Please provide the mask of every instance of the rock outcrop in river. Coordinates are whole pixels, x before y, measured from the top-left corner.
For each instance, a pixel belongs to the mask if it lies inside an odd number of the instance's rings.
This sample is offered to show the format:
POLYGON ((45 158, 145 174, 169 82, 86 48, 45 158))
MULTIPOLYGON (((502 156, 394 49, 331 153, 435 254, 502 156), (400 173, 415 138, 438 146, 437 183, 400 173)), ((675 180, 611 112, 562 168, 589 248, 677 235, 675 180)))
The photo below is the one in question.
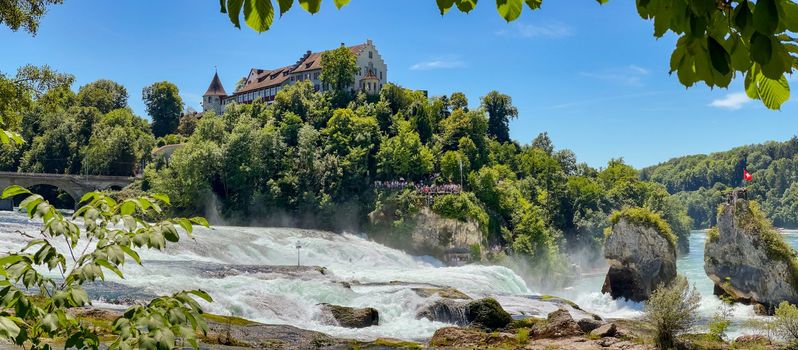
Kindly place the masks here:
POLYGON ((737 189, 729 195, 727 202, 719 207, 717 221, 719 225, 708 232, 705 248, 705 271, 710 279, 715 283, 715 295, 727 295, 736 301, 755 305, 755 310, 761 314, 771 314, 782 300, 798 305, 798 262, 795 258, 795 253, 766 219, 755 202, 747 200, 747 195, 744 189, 737 189))
POLYGON ((482 327, 490 329, 495 329, 504 327, 512 321, 512 317, 499 304, 494 298, 487 298, 471 301, 467 301, 442 298, 431 303, 421 308, 417 313, 416 317, 420 319, 424 318, 434 321, 449 323, 464 326, 468 325, 482 327))
POLYGON ((676 276, 676 239, 669 227, 658 215, 643 208, 628 208, 614 214, 611 218, 612 226, 604 245, 604 254, 610 266, 602 289, 602 293, 610 293, 614 299, 623 298, 638 302, 646 300, 660 283, 670 283, 676 276))

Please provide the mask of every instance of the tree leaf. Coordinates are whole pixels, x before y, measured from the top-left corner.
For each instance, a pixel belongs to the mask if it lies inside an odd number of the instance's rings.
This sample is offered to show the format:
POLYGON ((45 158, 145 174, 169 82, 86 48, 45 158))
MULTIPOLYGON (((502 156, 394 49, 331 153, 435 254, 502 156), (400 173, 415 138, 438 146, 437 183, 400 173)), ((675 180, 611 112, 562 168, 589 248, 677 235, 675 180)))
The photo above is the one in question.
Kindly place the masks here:
POLYGON ((458 9, 462 12, 468 13, 475 8, 476 4, 477 4, 477 0, 456 0, 456 5, 458 9))
POLYGON ((213 302, 213 300, 211 296, 207 293, 201 290, 192 290, 190 291, 186 291, 186 292, 197 296, 210 303, 211 302, 213 302))
POLYGON ((16 339, 20 333, 20 329, 9 317, 0 316, 0 339, 6 339, 11 340, 16 339))
POLYGON ((209 224, 207 220, 203 217, 194 217, 189 219, 192 222, 199 225, 203 226, 207 228, 209 227, 209 224))
POLYGON ((777 9, 775 0, 758 0, 753 11, 753 24, 757 31, 768 36, 774 34, 778 26, 779 20, 778 10, 777 9))
POLYGON ((239 19, 244 0, 227 0, 227 12, 229 17, 231 21, 235 26, 237 28, 241 28, 239 19))
POLYGON ((193 227, 191 223, 188 219, 184 218, 176 218, 172 220, 174 222, 181 226, 181 228, 185 231, 190 235, 193 231, 193 227))
POLYGON ((787 30, 794 33, 798 33, 798 4, 792 1, 783 1, 778 3, 782 6, 783 15, 781 19, 783 22, 787 30))
POLYGON ((316 13, 320 10, 321 0, 299 0, 300 6, 306 11, 312 14, 316 13))
POLYGON ((454 4, 456 0, 436 0, 437 5, 440 11, 441 15, 443 15, 449 11, 454 4))
MULTIPOLYGON (((542 0, 525 0, 525 2, 530 9, 533 10, 540 9, 542 5, 542 0)), ((600 0, 598 1, 601 5, 602 4, 606 3, 607 0, 600 0)))
POLYGON ((2 192, 2 194, 1 199, 5 199, 16 196, 22 194, 31 194, 31 192, 25 188, 17 185, 13 185, 8 187, 2 192))
POLYGON ((750 40, 750 51, 751 59, 761 65, 766 65, 771 59, 773 53, 772 40, 770 36, 764 35, 756 31, 752 36, 750 40))
POLYGON ((707 40, 708 42, 708 49, 711 61, 713 68, 723 75, 728 75, 731 71, 730 65, 731 63, 731 58, 729 54, 723 46, 715 39, 712 36, 708 36, 707 40))
POLYGON ((278 3, 280 12, 280 16, 289 11, 292 6, 294 0, 278 0, 278 3))
POLYGON ((110 270, 115 273, 118 277, 123 278, 124 278, 123 274, 122 273, 119 269, 119 268, 115 266, 106 260, 104 259, 98 259, 94 260, 95 265, 96 264, 110 270))
POLYGON ((522 0, 497 0, 497 9, 500 15, 508 22, 513 21, 519 17, 522 11, 522 0))
POLYGON ((334 0, 335 6, 340 10, 343 6, 347 5, 350 1, 351 0, 334 0))
POLYGON ((267 31, 273 22, 274 16, 274 9, 271 0, 245 0, 244 5, 244 17, 248 26, 259 33, 267 31))
POLYGON ((790 96, 790 90, 788 80, 783 76, 777 80, 768 78, 763 74, 759 73, 756 77, 756 82, 759 98, 764 104, 769 109, 779 110, 782 104, 788 100, 790 96))
POLYGON ((123 252, 135 260, 137 264, 141 265, 141 260, 138 253, 129 247, 128 246, 120 245, 119 247, 121 248, 123 252))

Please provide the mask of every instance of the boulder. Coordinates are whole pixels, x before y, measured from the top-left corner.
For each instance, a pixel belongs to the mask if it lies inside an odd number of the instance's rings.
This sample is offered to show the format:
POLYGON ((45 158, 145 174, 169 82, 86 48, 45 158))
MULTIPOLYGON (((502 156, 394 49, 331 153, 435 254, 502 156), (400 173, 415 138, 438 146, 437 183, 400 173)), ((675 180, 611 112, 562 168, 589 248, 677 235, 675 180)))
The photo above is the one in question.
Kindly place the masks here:
POLYGON ((339 326, 349 328, 362 328, 379 325, 379 315, 377 310, 373 308, 358 308, 348 307, 330 304, 320 304, 323 312, 329 313, 339 326))
POLYGON ((770 345, 771 341, 763 335, 741 335, 735 339, 734 343, 740 345, 770 345))
POLYGON ((547 321, 535 326, 530 334, 536 339, 548 339, 583 335, 584 333, 578 323, 574 321, 569 312, 563 309, 558 309, 547 316, 547 321))
POLYGON ((604 322, 590 318, 583 318, 576 322, 584 333, 589 333, 594 330, 604 325, 604 322))
POLYGON ((504 348, 509 348, 510 344, 514 345, 516 342, 516 338, 513 334, 502 332, 486 332, 482 329, 474 328, 445 327, 437 330, 429 341, 430 348, 465 349, 504 348))
POLYGON ((606 337, 611 337, 615 335, 617 331, 615 324, 611 323, 607 323, 595 329, 589 333, 591 337, 601 338, 606 337))
POLYGON ((418 295, 422 297, 427 298, 431 297, 435 294, 441 298, 469 300, 473 298, 460 291, 454 288, 448 287, 435 288, 429 287, 431 288, 412 288, 413 291, 418 295))
POLYGON ((512 317, 501 306, 494 298, 485 298, 478 300, 469 302, 466 307, 466 315, 471 325, 476 325, 491 329, 496 329, 505 327, 512 321, 512 317))
POLYGON ((420 319, 424 318, 435 321, 454 324, 460 326, 464 326, 469 325, 491 329, 496 329, 505 327, 512 321, 512 317, 501 306, 495 299, 488 298, 471 301, 466 301, 447 299, 438 299, 431 303, 424 306, 417 311, 416 318, 420 319))
POLYGON ((704 268, 707 275, 715 284, 715 294, 728 296, 735 301, 754 305, 757 313, 772 314, 777 306, 784 301, 798 305, 798 263, 791 248, 765 218, 756 203, 748 200, 744 189, 737 189, 730 194, 726 202, 719 207, 717 220, 718 226, 708 231, 705 247, 704 268))
POLYGON ((658 215, 643 208, 628 208, 613 215, 611 219, 612 223, 611 231, 607 236, 604 246, 604 254, 610 266, 602 289, 602 293, 609 293, 613 299, 623 298, 638 302, 647 300, 652 292, 661 284, 670 283, 676 276, 676 239, 669 227, 658 215))

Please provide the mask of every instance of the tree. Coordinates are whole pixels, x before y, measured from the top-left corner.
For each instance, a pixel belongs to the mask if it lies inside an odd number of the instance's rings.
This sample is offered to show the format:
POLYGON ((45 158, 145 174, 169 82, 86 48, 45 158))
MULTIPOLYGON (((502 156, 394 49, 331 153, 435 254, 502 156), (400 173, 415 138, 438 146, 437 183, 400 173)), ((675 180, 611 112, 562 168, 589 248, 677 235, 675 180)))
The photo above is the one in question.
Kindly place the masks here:
MULTIPOLYGON (((790 98, 789 84, 785 76, 798 68, 798 60, 795 56, 797 39, 789 34, 798 32, 798 5, 792 0, 759 0, 755 3, 745 0, 724 1, 692 0, 673 2, 669 0, 637 1, 638 14, 645 20, 653 20, 654 36, 660 38, 670 31, 680 36, 670 59, 672 73, 676 72, 680 82, 688 88, 701 81, 710 87, 727 87, 739 72, 743 75, 746 92, 750 98, 761 100, 767 108, 777 109, 790 98)), ((256 31, 263 32, 270 28, 274 18, 274 7, 271 0, 258 1, 258 6, 242 6, 242 0, 220 1, 221 13, 227 13, 235 26, 240 28, 239 16, 242 11, 247 25, 256 31)), ((542 5, 543 0, 503 0, 495 2, 499 15, 510 23, 521 16, 524 2, 530 10, 538 10, 542 5)), ((470 12, 477 4, 477 0, 437 0, 441 16, 448 12, 454 5, 462 12, 470 12)), ((321 0, 300 1, 301 8, 312 14, 320 10, 321 0)), ((278 1, 281 16, 290 9, 293 1, 278 1)), ((339 9, 350 2, 348 0, 334 0, 339 9)), ((601 5, 610 0, 596 0, 601 5)))
POLYGON ((0 2, 0 24, 4 24, 9 27, 12 31, 16 31, 21 28, 31 34, 35 36, 38 30, 40 19, 46 12, 48 6, 55 5, 63 3, 63 0, 27 0, 23 1, 6 1, 0 2))
MULTIPOLYGON (((124 279, 122 268, 131 260, 141 265, 140 251, 146 249, 164 250, 168 242, 179 242, 180 236, 179 229, 191 237, 194 225, 209 226, 204 218, 174 218, 151 223, 151 218, 162 215, 161 206, 169 206, 169 198, 162 195, 155 195, 129 199, 119 202, 99 192, 90 192, 81 199, 83 206, 75 212, 72 219, 67 218, 41 197, 19 186, 11 186, 3 191, 1 198, 5 199, 20 195, 27 196, 20 204, 26 208, 29 218, 42 221, 42 227, 36 237, 29 236, 29 243, 20 251, 0 254, 0 331, 0 341, 31 349, 52 349, 52 339, 63 339, 65 348, 101 349, 100 331, 85 320, 71 315, 72 310, 92 304, 83 286, 90 283, 99 283, 110 272, 124 279), (64 276, 55 280, 54 275, 64 276), (55 243, 64 240, 65 245, 55 243)), ((182 345, 176 340, 181 338, 198 350, 197 333, 207 334, 208 329, 195 297, 212 303, 211 296, 199 289, 156 298, 147 304, 130 307, 111 324, 110 349, 171 349, 182 345)))
POLYGON ((349 91, 354 85, 354 77, 357 72, 358 68, 356 64, 356 56, 349 48, 342 46, 333 50, 322 52, 321 59, 322 71, 319 79, 338 96, 349 91))
POLYGON ((155 144, 155 140, 150 131, 149 126, 145 120, 136 116, 128 109, 117 109, 105 115, 95 127, 90 140, 84 151, 83 168, 83 173, 103 175, 128 176, 134 175, 142 161, 148 159, 151 151, 155 144))
POLYGON ((142 92, 142 98, 146 107, 147 113, 152 119, 152 131, 155 137, 162 137, 176 132, 179 125, 183 107, 183 102, 178 89, 173 83, 165 81, 156 83, 144 88, 142 92))
POLYGON ((96 107, 102 114, 106 114, 115 109, 125 108, 127 105, 128 94, 126 89, 121 85, 113 81, 102 79, 80 87, 77 97, 79 105, 86 107, 96 107))
MULTIPOLYGON (((7 131, 16 131, 20 126, 22 113, 31 108, 34 101, 51 90, 68 89, 74 80, 73 76, 56 72, 48 66, 36 67, 29 64, 18 69, 15 76, 8 77, 0 71, 0 130, 7 131)), ((15 134, 0 132, 0 139, 5 140, 15 134)))
POLYGON ((539 149, 549 155, 553 155, 554 149, 554 145, 551 139, 548 135, 546 131, 538 135, 532 142, 531 147, 539 149))
POLYGON ((410 179, 419 179, 432 170, 433 164, 433 157, 431 151, 422 143, 418 133, 413 130, 409 122, 405 121, 400 121, 398 127, 398 135, 384 139, 376 156, 378 164, 378 172, 384 179, 393 180, 402 177, 410 179))
POLYGON ((655 341, 660 349, 670 349, 674 347, 676 335, 688 330, 696 323, 696 312, 699 306, 700 296, 694 286, 691 287, 687 279, 679 274, 670 285, 661 285, 654 291, 645 305, 644 319, 655 328, 655 341))
POLYGON ((509 95, 502 94, 496 91, 492 91, 482 98, 482 108, 487 112, 489 117, 488 124, 488 135, 493 136, 498 142, 506 142, 510 140, 509 131, 509 119, 518 118, 518 111, 516 107, 512 105, 512 99, 509 95))
POLYGON ((461 110, 468 112, 468 100, 465 94, 461 92, 456 92, 451 94, 450 100, 450 104, 452 111, 461 110))

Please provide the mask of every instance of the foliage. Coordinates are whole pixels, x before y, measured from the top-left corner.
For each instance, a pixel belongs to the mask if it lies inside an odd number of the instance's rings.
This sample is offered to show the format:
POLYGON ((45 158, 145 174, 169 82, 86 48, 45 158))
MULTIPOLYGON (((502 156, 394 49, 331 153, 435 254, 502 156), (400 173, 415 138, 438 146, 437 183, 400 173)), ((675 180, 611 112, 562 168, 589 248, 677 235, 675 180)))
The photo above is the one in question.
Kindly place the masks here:
POLYGON ((444 195, 436 198, 432 206, 432 210, 436 213, 444 217, 450 218, 462 221, 473 220, 479 224, 482 229, 487 229, 489 220, 488 215, 480 205, 473 193, 459 193, 444 195))
MULTIPOLYGON (((155 195, 118 202, 98 192, 87 193, 81 200, 83 206, 74 213, 72 218, 66 218, 40 196, 18 186, 12 186, 3 191, 2 198, 27 195, 20 205, 26 209, 31 219, 42 219, 41 238, 31 236, 27 245, 21 251, 0 255, 0 339, 33 349, 51 349, 48 339, 65 338, 65 346, 81 349, 100 349, 100 338, 94 328, 69 314, 68 310, 92 304, 82 285, 104 279, 108 271, 123 279, 121 269, 129 259, 141 264, 138 251, 144 248, 163 250, 168 242, 177 242, 180 238, 178 228, 190 236, 195 224, 208 226, 204 218, 177 218, 154 223, 144 222, 143 217, 162 212, 161 206, 169 205, 168 197, 155 195), (59 282, 41 272, 50 271, 60 275, 63 280, 59 282), (66 242, 65 246, 55 243, 62 239, 66 242)), ((198 297, 208 302, 213 300, 204 292, 197 290, 179 292, 170 296, 159 297, 148 304, 133 306, 113 322, 113 340, 110 349, 151 349, 174 348, 179 345, 177 339, 182 339, 197 349, 197 331, 207 332, 200 305, 192 297, 198 297)))
POLYGON ((632 207, 613 212, 609 219, 613 226, 619 223, 622 219, 634 225, 640 226, 653 229, 661 236, 667 240, 671 246, 676 247, 676 238, 667 222, 661 218, 659 214, 655 213, 648 209, 637 207, 632 207))
POLYGON ((162 81, 153 84, 144 88, 142 92, 142 98, 146 107, 147 113, 152 119, 152 131, 155 137, 162 137, 176 132, 179 125, 183 107, 183 102, 178 89, 174 84, 166 81, 162 81))
POLYGON ((405 121, 400 121, 398 125, 398 134, 392 137, 384 138, 376 155, 378 164, 378 172, 383 179, 396 179, 402 177, 409 179, 419 179, 433 170, 433 156, 430 150, 426 146, 422 144, 418 133, 413 130, 409 122, 405 121))
POLYGON ((489 116, 488 125, 488 134, 500 142, 506 142, 510 140, 509 131, 509 119, 518 118, 518 111, 516 107, 512 105, 512 100, 510 96, 494 91, 492 91, 482 98, 482 107, 489 116))
MULTIPOLYGON (((688 87, 702 81, 709 87, 728 87, 738 73, 743 74, 746 91, 749 97, 761 100, 766 107, 777 110, 789 97, 789 84, 785 76, 798 67, 798 41, 789 35, 798 31, 798 4, 791 0, 761 0, 754 3, 747 0, 722 1, 702 0, 689 0, 673 2, 669 0, 637 1, 637 9, 641 18, 653 20, 654 36, 659 38, 670 32, 679 36, 670 59, 671 73, 676 72, 680 83, 688 87)), ((239 17, 242 12, 248 26, 258 32, 264 32, 270 28, 274 19, 274 7, 271 0, 220 0, 221 12, 228 14, 233 24, 240 29, 239 17)), ((502 0, 496 2, 497 12, 508 22, 516 20, 521 15, 524 2, 530 10, 540 9, 543 0, 502 0)), ((476 6, 477 0, 436 0, 442 16, 455 5, 462 12, 469 12, 476 6)), ((301 0, 301 7, 312 14, 320 10, 321 0, 301 0)), ((293 1, 278 0, 281 16, 290 9, 293 1)), ((350 0, 334 0, 339 9, 350 0)), ((609 0, 596 0, 601 5, 609 0)))
POLYGON ((9 27, 12 31, 16 31, 21 28, 31 34, 36 35, 41 17, 46 13, 48 6, 62 4, 64 0, 27 0, 23 2, 14 1, 10 2, 5 1, 0 4, 0 24, 4 24, 9 27))
MULTIPOLYGON (((11 133, 21 127, 21 114, 30 109, 35 99, 40 97, 49 91, 66 88, 75 80, 71 75, 59 73, 46 66, 36 67, 29 64, 18 69, 15 76, 9 77, 0 72, 0 131, 0 141, 6 143, 11 139, 17 143, 21 141, 16 133, 11 133)), ((0 5, 0 13, 4 12, 2 8, 9 5, 0 5)))
POLYGON ((80 87, 77 96, 78 102, 81 106, 88 107, 95 107, 103 114, 107 114, 113 110, 127 107, 128 94, 126 88, 119 84, 110 80, 98 80, 80 87))
POLYGON ((150 128, 146 121, 136 116, 128 109, 117 109, 103 116, 95 126, 88 144, 83 151, 85 158, 83 162, 83 173, 88 174, 123 176, 130 176, 134 175, 143 161, 149 159, 151 151, 155 145, 155 140, 150 132, 150 128))
POLYGON ((790 302, 783 301, 775 311, 775 316, 773 321, 775 330, 791 344, 798 344, 798 307, 789 303, 790 302))
POLYGON ((709 329, 709 335, 716 339, 722 339, 726 337, 726 332, 731 325, 733 314, 733 309, 730 300, 722 299, 723 303, 722 305, 711 318, 708 325, 709 329))
POLYGON ((349 48, 342 46, 333 50, 322 52, 321 59, 322 71, 319 79, 327 86, 335 92, 340 94, 349 90, 354 86, 354 77, 357 72, 356 56, 349 48))
POLYGON ((691 287, 687 279, 679 274, 670 285, 660 285, 651 295, 645 305, 644 320, 652 325, 655 331, 655 341, 659 349, 670 349, 674 347, 676 335, 688 330, 696 323, 696 312, 699 306, 700 296, 694 286, 691 287))

